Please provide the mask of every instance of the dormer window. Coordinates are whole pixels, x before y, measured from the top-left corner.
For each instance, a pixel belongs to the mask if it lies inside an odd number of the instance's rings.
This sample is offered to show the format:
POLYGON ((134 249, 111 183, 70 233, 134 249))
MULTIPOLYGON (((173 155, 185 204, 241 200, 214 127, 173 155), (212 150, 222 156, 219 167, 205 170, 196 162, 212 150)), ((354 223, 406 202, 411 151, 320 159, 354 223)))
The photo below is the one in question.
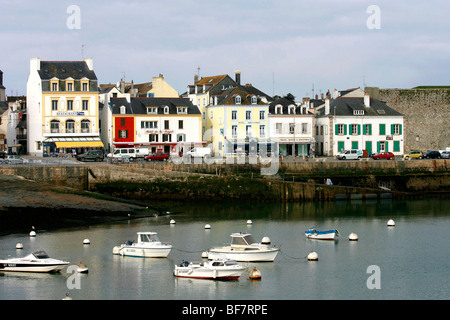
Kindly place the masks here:
POLYGON ((252 104, 257 104, 257 97, 256 96, 252 96, 251 101, 252 104))
POLYGON ((277 105, 275 108, 275 114, 280 114, 284 113, 282 111, 282 107, 281 105, 277 105))
POLYGON ((157 114, 157 107, 147 107, 147 114, 157 114))
POLYGON ((293 106, 289 106, 289 114, 295 114, 295 107, 293 106))
POLYGON ((353 110, 353 115, 364 115, 364 110, 353 110))
POLYGON ((235 98, 235 103, 237 104, 241 104, 241 96, 237 95, 235 98))
POLYGON ((51 91, 59 91, 59 80, 55 78, 54 77, 51 81, 50 79, 51 91))
POLYGON ((168 106, 164 106, 164 114, 169 114, 169 107, 168 106))
POLYGON ((126 114, 126 107, 125 106, 121 106, 120 109, 120 114, 126 114))
POLYGON ((187 114, 187 107, 177 107, 177 113, 180 114, 187 114))

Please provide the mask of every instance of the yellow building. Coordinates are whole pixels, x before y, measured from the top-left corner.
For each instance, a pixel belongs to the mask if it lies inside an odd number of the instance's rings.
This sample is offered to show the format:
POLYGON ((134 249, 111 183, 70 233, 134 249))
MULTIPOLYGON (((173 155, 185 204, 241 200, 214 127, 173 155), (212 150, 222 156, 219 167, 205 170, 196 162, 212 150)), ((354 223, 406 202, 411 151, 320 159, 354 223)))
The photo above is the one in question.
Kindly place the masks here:
POLYGON ((129 93, 131 97, 144 97, 167 98, 178 98, 179 96, 178 92, 170 85, 166 82, 163 75, 161 74, 157 77, 152 77, 152 82, 147 82, 138 84, 130 83, 126 83, 126 84, 122 81, 120 85, 120 89, 122 93, 129 93))
POLYGON ((93 62, 91 58, 80 61, 41 61, 38 57, 30 60, 30 73, 27 84, 27 106, 28 150, 30 154, 35 155, 52 156, 56 154, 69 154, 74 152, 78 154, 92 148, 102 148, 104 144, 100 141, 99 132, 98 89, 97 78, 93 69, 93 62))

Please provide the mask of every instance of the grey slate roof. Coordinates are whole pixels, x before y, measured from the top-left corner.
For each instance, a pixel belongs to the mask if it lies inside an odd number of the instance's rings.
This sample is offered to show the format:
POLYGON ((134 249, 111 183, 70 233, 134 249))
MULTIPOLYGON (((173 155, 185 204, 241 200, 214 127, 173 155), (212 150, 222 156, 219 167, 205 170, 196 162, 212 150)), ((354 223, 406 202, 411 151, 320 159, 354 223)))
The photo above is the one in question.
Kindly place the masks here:
POLYGON ((128 102, 126 98, 111 98, 110 103, 112 110, 112 114, 120 114, 120 107, 125 105, 126 109, 126 114, 131 115, 131 114, 140 115, 147 115, 147 107, 157 107, 158 109, 157 114, 164 115, 164 107, 167 106, 169 107, 169 114, 177 114, 177 107, 187 107, 187 115, 199 115, 201 114, 197 106, 193 105, 189 98, 144 98, 138 97, 140 98, 131 98, 131 103, 128 102))
MULTIPOLYGON (((338 97, 330 100, 330 115, 343 116, 354 116, 354 110, 364 110, 364 116, 403 116, 403 115, 387 105, 386 102, 378 100, 374 98, 370 98, 370 107, 366 107, 364 104, 364 98, 350 97, 349 98, 343 97, 338 97)), ((325 107, 320 107, 322 108, 317 109, 316 114, 318 117, 325 116, 325 107)))
POLYGON ((65 79, 70 77, 74 79, 80 79, 84 77, 88 78, 90 80, 97 80, 97 78, 94 71, 89 69, 85 61, 40 61, 40 69, 38 72, 42 80, 47 80, 51 79, 55 77, 59 79, 65 79))
MULTIPOLYGON (((289 115, 289 106, 293 105, 295 108, 295 114, 297 115, 301 114, 301 106, 299 106, 294 102, 288 99, 282 97, 272 101, 269 105, 269 114, 274 115, 274 114, 281 115, 289 115), (282 107, 282 114, 277 114, 275 109, 277 105, 281 105, 282 107)), ((308 114, 312 115, 312 113, 308 111, 308 114)))

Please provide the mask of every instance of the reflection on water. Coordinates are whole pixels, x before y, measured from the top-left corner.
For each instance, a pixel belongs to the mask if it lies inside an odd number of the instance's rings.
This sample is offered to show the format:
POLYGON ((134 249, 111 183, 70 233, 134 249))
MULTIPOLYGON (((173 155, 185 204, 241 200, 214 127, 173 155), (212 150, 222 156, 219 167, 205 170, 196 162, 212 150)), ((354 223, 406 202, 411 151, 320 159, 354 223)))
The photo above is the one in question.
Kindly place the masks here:
POLYGON ((59 274, 21 274, 0 272, 0 299, 61 299, 68 293, 76 299, 258 299, 448 299, 450 286, 449 241, 450 214, 447 209, 450 201, 444 198, 408 201, 295 203, 177 203, 164 204, 181 213, 176 215, 144 218, 79 227, 68 227, 52 230, 41 230, 37 226, 37 237, 29 238, 28 232, 11 234, 0 237, 0 258, 23 256, 33 251, 44 250, 52 257, 69 261, 73 264, 84 263, 89 267, 89 274, 71 275, 64 270, 59 274), (172 269, 183 260, 201 260, 201 251, 230 242, 230 233, 251 232, 258 241, 267 235, 281 250, 274 262, 258 263, 242 263, 250 270, 255 266, 262 274, 262 281, 251 281, 246 274, 235 282, 175 278, 172 269), (156 231, 162 242, 171 242, 174 248, 167 258, 151 259, 118 256, 112 254, 113 247, 135 238, 138 231, 156 231), (338 228, 341 234, 339 241, 325 241, 305 239, 304 231, 313 226, 319 229, 338 228), (369 290, 366 285, 369 265, 378 265, 381 271, 381 290, 369 290), (74 276, 79 277, 81 289, 68 289, 67 282, 74 276), (314 263, 304 258, 312 251, 318 252, 319 260, 314 263), (348 241, 348 235, 352 232, 358 233, 359 241, 348 241), (397 224, 392 229, 386 226, 387 220, 393 218, 397 224), (14 249, 17 242, 23 243, 24 250, 14 249), (90 239, 91 245, 82 245, 85 238, 90 239), (212 225, 210 230, 203 228, 206 223, 212 225), (254 222, 251 226, 246 223, 249 218, 254 222), (176 220, 175 226, 168 223, 172 219, 176 220))

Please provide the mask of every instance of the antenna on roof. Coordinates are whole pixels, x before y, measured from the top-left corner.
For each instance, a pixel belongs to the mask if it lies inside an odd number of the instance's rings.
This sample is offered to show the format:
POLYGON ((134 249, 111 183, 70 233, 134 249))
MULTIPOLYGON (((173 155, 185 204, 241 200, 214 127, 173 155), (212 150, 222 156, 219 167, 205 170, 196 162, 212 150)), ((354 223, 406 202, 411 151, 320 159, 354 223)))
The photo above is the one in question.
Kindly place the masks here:
POLYGON ((197 75, 200 76, 200 66, 198 66, 197 69, 197 75))
POLYGON ((85 45, 83 43, 81 46, 81 55, 82 61, 84 58, 84 49, 85 45))

